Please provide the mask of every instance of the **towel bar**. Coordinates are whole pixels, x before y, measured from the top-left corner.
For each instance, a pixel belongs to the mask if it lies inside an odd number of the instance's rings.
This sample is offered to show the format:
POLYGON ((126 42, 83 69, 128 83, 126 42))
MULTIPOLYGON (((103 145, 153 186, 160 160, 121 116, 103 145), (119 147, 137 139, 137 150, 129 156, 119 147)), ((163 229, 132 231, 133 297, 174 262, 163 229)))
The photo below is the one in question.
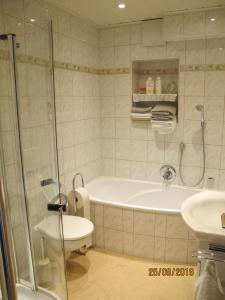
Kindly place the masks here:
POLYGON ((192 257, 197 258, 200 260, 210 260, 214 261, 221 262, 225 263, 225 253, 223 253, 219 252, 219 253, 216 251, 197 251, 197 253, 192 254, 192 257))

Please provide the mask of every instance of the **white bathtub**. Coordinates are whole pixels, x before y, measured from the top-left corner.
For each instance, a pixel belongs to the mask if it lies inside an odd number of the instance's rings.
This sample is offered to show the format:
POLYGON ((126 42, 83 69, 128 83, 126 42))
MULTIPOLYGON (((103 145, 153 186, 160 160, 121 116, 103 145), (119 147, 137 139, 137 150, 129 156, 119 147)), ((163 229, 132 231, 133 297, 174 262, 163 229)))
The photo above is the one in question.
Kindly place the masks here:
POLYGON ((183 201, 194 194, 200 191, 196 189, 182 187, 173 185, 167 186, 161 183, 148 182, 135 180, 111 177, 100 177, 85 185, 89 193, 91 201, 101 204, 106 204, 114 206, 130 208, 150 211, 170 213, 180 213, 183 201))
POLYGON ((166 186, 160 183, 149 182, 110 177, 99 177, 86 185, 91 201, 91 218, 95 226, 95 230, 93 236, 93 245, 99 248, 137 257, 147 258, 153 260, 180 263, 186 263, 193 262, 192 254, 197 248, 197 242, 193 234, 181 218, 181 205, 185 199, 201 190, 186 188, 174 185, 170 186, 166 186))

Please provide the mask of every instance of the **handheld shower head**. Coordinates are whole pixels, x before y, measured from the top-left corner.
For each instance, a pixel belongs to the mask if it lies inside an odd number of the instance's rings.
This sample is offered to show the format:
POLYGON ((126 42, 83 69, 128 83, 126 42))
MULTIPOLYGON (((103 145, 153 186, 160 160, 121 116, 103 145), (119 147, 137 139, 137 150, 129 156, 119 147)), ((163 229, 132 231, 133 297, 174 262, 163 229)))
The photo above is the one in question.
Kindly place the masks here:
POLYGON ((205 123, 204 114, 204 106, 200 104, 197 104, 195 108, 200 112, 201 112, 201 125, 203 128, 205 123))
POLYGON ((199 111, 202 112, 204 112, 204 108, 203 105, 199 104, 197 104, 195 108, 199 111))

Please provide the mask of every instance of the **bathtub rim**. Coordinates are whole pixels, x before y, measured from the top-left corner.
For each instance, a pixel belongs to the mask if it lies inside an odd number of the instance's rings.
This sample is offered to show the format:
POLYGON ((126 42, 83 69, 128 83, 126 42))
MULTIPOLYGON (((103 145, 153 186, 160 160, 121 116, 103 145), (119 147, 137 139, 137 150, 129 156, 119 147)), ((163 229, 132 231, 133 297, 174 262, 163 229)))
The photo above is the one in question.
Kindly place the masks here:
MULTIPOLYGON (((106 201, 102 199, 90 195, 90 202, 94 204, 101 205, 107 205, 115 207, 127 209, 134 210, 149 212, 160 214, 160 213, 165 214, 181 214, 181 209, 172 209, 154 208, 143 206, 133 205, 121 202, 119 203, 111 201, 106 201)), ((103 181, 107 179, 112 180, 128 181, 132 182, 141 183, 154 184, 158 186, 162 186, 164 184, 163 183, 151 181, 143 180, 132 179, 120 177, 112 176, 100 176, 90 181, 86 186, 90 184, 97 180, 103 181)), ((177 184, 169 184, 170 187, 174 187, 183 190, 181 189, 189 190, 193 190, 197 192, 207 191, 207 189, 190 187, 186 186, 181 186, 177 184)))

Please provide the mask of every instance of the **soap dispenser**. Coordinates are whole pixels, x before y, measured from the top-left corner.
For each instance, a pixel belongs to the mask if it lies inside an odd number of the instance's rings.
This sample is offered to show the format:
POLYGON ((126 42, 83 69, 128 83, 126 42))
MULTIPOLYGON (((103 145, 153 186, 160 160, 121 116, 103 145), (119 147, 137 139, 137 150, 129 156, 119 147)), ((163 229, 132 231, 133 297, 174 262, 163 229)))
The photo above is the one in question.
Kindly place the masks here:
POLYGON ((162 94, 162 87, 161 78, 159 77, 156 78, 155 87, 155 93, 158 94, 162 94))
POLYGON ((154 79, 153 81, 152 77, 148 77, 147 81, 146 82, 146 94, 154 94, 154 79))

